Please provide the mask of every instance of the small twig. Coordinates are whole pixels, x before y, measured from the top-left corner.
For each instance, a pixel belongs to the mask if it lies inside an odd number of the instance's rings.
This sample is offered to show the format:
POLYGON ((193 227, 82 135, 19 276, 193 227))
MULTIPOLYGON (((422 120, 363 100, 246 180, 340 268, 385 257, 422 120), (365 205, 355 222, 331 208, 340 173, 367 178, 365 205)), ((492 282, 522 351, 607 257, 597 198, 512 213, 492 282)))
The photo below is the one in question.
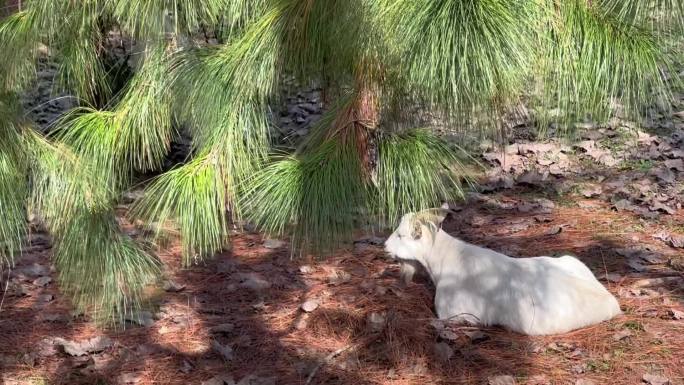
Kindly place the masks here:
POLYGON ((358 343, 356 344, 350 344, 333 352, 328 355, 320 362, 318 364, 309 375, 305 384, 305 385, 309 385, 312 381, 319 370, 325 365, 330 363, 339 355, 344 352, 348 350, 355 350, 364 343, 358 343))
MULTIPOLYGON (((478 323, 482 321, 476 316, 474 314, 465 312, 466 313, 460 313, 449 317, 445 319, 435 318, 436 317, 421 318, 417 318, 414 320, 419 321, 440 321, 444 323, 449 323, 456 322, 454 323, 464 322, 468 322, 464 320, 455 320, 453 319, 464 315, 468 315, 472 317, 478 321, 478 323)), ((472 327, 476 328, 478 327, 474 326, 472 327)))
MULTIPOLYGON (((448 322, 452 322, 455 318, 467 315, 472 317, 477 320, 478 324, 479 323, 481 322, 480 318, 471 313, 463 312, 464 313, 459 313, 449 317, 444 320, 444 321, 448 322)), ((470 323, 464 319, 460 319, 462 320, 454 320, 457 322, 465 322, 470 323)))

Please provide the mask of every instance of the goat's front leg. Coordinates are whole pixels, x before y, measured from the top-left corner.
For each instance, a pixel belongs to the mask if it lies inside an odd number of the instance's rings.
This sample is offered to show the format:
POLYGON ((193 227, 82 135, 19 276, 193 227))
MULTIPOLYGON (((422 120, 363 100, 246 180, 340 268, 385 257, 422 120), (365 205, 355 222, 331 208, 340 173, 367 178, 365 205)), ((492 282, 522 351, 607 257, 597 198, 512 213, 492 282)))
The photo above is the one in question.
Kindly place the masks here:
POLYGON ((463 303, 467 301, 463 297, 457 298, 451 290, 446 290, 442 287, 438 287, 436 290, 435 301, 435 308, 437 316, 440 320, 446 321, 452 324, 468 325, 473 326, 478 325, 482 323, 481 314, 473 308, 463 307, 463 303))

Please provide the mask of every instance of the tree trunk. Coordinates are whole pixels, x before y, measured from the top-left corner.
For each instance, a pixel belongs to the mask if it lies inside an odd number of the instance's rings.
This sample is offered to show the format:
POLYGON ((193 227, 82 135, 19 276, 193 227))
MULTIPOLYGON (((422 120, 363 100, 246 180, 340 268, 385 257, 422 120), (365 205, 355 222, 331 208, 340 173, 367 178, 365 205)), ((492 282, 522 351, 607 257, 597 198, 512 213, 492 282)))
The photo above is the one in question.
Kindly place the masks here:
POLYGON ((356 111, 356 118, 354 126, 355 132, 356 145, 364 172, 367 177, 372 177, 374 173, 376 165, 376 152, 374 140, 379 119, 379 108, 377 88, 371 85, 364 83, 358 93, 355 109, 356 111))
POLYGON ((354 140, 365 176, 372 179, 376 164, 375 157, 374 139, 376 134, 376 129, 380 118, 378 88, 372 83, 357 78, 354 98, 339 114, 335 120, 327 137, 329 138, 338 137, 341 141, 354 140))

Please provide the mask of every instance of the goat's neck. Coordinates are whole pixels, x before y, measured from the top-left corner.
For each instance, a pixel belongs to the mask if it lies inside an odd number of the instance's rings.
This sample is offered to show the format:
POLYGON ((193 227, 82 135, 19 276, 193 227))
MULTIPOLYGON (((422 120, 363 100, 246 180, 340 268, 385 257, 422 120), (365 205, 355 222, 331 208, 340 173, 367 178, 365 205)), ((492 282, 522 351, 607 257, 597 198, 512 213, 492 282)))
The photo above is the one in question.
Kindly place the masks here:
POLYGON ((423 257, 420 261, 428 272, 434 284, 437 285, 443 274, 448 270, 453 273, 461 270, 458 266, 461 262, 461 250, 464 242, 457 239, 440 229, 435 235, 434 241, 427 247, 428 252, 423 257))

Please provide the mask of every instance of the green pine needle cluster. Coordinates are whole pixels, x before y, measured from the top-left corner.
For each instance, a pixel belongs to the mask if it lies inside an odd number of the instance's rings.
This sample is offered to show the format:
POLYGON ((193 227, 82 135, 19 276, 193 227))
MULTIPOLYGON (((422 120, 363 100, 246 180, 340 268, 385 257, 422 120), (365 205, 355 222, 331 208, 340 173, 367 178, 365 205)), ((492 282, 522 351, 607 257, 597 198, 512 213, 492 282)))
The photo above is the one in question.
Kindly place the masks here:
POLYGON ((144 293, 145 288, 157 282, 160 275, 160 266, 157 260, 129 237, 121 232, 112 211, 101 213, 88 213, 74 218, 63 233, 56 239, 54 260, 59 272, 59 281, 62 290, 70 295, 75 306, 82 311, 87 312, 97 321, 109 324, 122 324, 126 316, 147 305, 144 293), (90 234, 85 237, 81 234, 90 234))
POLYGON ((17 168, 16 161, 4 154, 0 154, 0 207, 4 218, 0 225, 0 268, 13 264, 16 257, 20 252, 26 230, 25 207, 25 200, 26 190, 22 182, 22 173, 17 168))
POLYGON ((20 12, 0 20, 0 50, 3 54, 0 58, 0 87, 0 92, 4 93, 17 91, 28 85, 35 77, 36 73, 34 60, 39 47, 38 42, 34 34, 36 33, 33 27, 30 23, 29 15, 25 12, 20 12))
POLYGON ((410 130, 405 132, 388 134, 379 139, 377 175, 369 179, 364 174, 353 140, 348 137, 341 141, 330 139, 306 154, 277 160, 265 167, 249 182, 244 201, 246 216, 264 231, 277 236, 291 235, 294 250, 327 251, 353 240, 354 230, 369 225, 368 220, 372 221, 371 228, 381 228, 395 224, 404 213, 439 206, 442 202, 460 197, 463 193, 462 185, 469 174, 463 166, 464 160, 443 140, 427 130, 410 130))
POLYGON ((121 231, 112 208, 113 194, 107 183, 103 183, 98 172, 99 165, 87 162, 73 153, 67 145, 53 145, 36 133, 26 132, 26 144, 30 151, 30 175, 32 188, 29 200, 32 211, 38 213, 53 237, 55 262, 59 272, 59 280, 62 290, 71 295, 74 304, 80 309, 89 313, 97 320, 104 323, 121 323, 125 315, 138 309, 144 304, 143 290, 159 278, 160 266, 156 259, 121 231))
MULTIPOLYGON (((213 25, 217 23, 228 5, 228 0, 133 0, 127 1, 102 2, 102 5, 110 10, 114 19, 122 21, 121 26, 134 36, 143 38, 158 37, 168 33, 186 33, 197 30, 201 25, 213 25)), ((245 2, 242 0, 237 3, 245 2)))
POLYGON ((378 215, 381 222, 391 226, 399 221, 403 214, 440 206, 443 202, 464 196, 463 183, 470 183, 470 173, 465 165, 467 161, 473 164, 472 160, 464 158, 464 152, 450 147, 448 143, 427 130, 413 130, 405 132, 389 134, 382 138, 379 145, 377 185, 378 215))
POLYGON ((541 57, 539 62, 544 82, 540 93, 541 105, 547 109, 558 108, 560 115, 568 120, 594 119, 600 121, 607 121, 614 112, 610 105, 617 101, 626 107, 626 112, 637 118, 644 113, 642 108, 657 100, 666 100, 671 97, 663 74, 664 70, 673 71, 669 57, 663 53, 656 35, 640 26, 626 23, 618 17, 587 6, 585 1, 573 0, 561 4, 563 18, 561 22, 567 27, 562 30, 552 30, 541 38, 549 53, 547 57, 541 57))
MULTIPOLYGON (((26 230, 25 203, 28 191, 23 179, 25 174, 22 150, 23 146, 17 122, 9 119, 0 120, 0 210, 3 214, 3 219, 0 223, 0 270, 7 265, 11 266, 20 252, 26 230)), ((15 101, 10 98, 0 96, 0 116, 11 117, 16 115, 15 101)))
POLYGON ((135 218, 142 219, 148 222, 157 224, 155 231, 156 239, 160 236, 164 224, 174 220, 180 229, 185 266, 211 256, 226 246, 228 239, 228 219, 225 206, 225 186, 220 167, 217 167, 218 160, 215 154, 208 154, 193 160, 187 164, 166 173, 155 179, 147 189, 145 197, 135 205, 131 214, 135 218))
POLYGON ((349 239, 353 230, 360 224, 359 220, 366 211, 368 187, 362 176, 360 163, 351 140, 342 143, 329 139, 314 151, 305 155, 278 160, 266 166, 250 181, 244 204, 247 217, 268 233, 280 236, 290 234, 294 250, 303 250, 328 251, 349 239))
POLYGON ((389 14, 392 34, 403 41, 395 42, 401 49, 401 70, 407 78, 412 89, 433 105, 461 118, 476 109, 491 110, 502 106, 518 95, 524 85, 534 53, 531 24, 534 20, 537 6, 528 1, 487 0, 469 1, 434 0, 401 0, 389 2, 389 14))

